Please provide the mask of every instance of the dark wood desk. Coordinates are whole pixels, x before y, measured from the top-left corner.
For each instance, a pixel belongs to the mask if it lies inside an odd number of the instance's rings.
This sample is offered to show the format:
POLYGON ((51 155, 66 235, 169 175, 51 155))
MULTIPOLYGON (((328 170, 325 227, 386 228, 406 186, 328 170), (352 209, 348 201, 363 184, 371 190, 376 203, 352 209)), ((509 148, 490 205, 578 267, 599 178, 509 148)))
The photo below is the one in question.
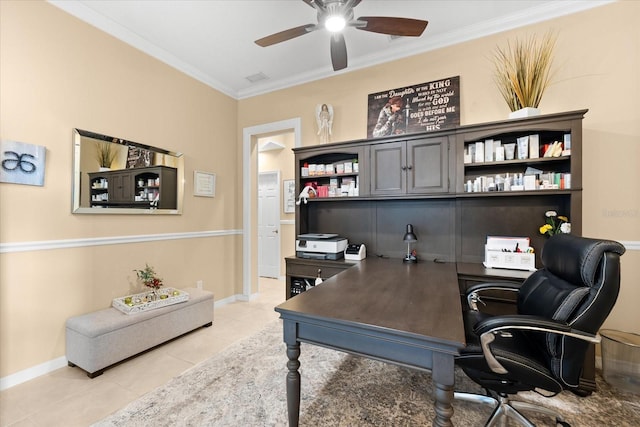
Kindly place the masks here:
POLYGON ((310 343, 394 364, 431 372, 435 387, 435 413, 434 426, 451 426, 454 374, 454 358, 466 343, 455 263, 420 262, 416 264, 405 264, 399 259, 383 259, 369 258, 327 280, 321 285, 288 300, 275 308, 283 320, 284 338, 287 347, 288 371, 286 379, 289 426, 298 426, 300 403, 300 342, 310 343))

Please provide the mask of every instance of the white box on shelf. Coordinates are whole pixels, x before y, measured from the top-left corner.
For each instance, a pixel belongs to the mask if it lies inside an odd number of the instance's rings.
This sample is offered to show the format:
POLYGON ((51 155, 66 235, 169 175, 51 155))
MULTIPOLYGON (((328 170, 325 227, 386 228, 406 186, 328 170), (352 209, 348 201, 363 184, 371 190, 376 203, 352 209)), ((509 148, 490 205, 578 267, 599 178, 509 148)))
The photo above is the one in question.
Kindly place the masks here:
POLYGON ((475 145, 475 155, 474 162, 477 163, 483 163, 484 161, 484 142, 476 142, 475 145))
POLYGON ((493 139, 488 139, 484 141, 485 145, 485 154, 484 158, 485 162, 493 162, 494 160, 494 143, 493 139))
MULTIPOLYGON (((494 154, 493 156, 495 161, 497 161, 497 157, 499 149, 502 149, 503 154, 504 153, 504 149, 503 149, 501 140, 493 140, 493 148, 494 154)), ((501 159, 504 160, 504 159, 505 158, 501 159)))
POLYGON ((535 271, 535 253, 529 252, 530 246, 530 239, 527 237, 487 236, 485 248, 485 257, 484 266, 488 268, 500 268, 535 271))
POLYGON ((517 154, 516 158, 520 160, 523 160, 528 158, 529 150, 528 146, 529 140, 529 136, 523 136, 525 137, 521 137, 517 138, 517 154))
POLYGON ((536 179, 535 175, 525 175, 524 178, 524 190, 536 190, 536 179))
POLYGON ((490 250, 485 247, 485 259, 484 266, 488 268, 499 268, 521 270, 532 271, 536 271, 535 264, 535 253, 504 252, 497 250, 490 250))
POLYGON ((529 158, 533 159, 538 158, 539 158, 539 153, 540 149, 539 144, 539 134, 531 134, 533 135, 529 135, 529 158))

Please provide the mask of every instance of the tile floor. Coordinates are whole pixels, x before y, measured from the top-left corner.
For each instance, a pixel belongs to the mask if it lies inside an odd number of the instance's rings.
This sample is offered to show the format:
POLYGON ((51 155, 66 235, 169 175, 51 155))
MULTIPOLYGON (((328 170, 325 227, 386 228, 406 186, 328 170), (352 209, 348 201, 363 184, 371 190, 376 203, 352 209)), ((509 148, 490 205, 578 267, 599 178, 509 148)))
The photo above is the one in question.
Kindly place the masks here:
POLYGON ((234 302, 214 309, 213 327, 200 329, 106 370, 103 375, 90 380, 79 368, 66 367, 0 392, 0 426, 24 427, 61 426, 88 426, 121 408, 200 362, 210 357, 233 343, 257 332, 268 322, 279 318, 273 307, 284 301, 284 281, 261 278, 258 298, 249 302, 234 302))

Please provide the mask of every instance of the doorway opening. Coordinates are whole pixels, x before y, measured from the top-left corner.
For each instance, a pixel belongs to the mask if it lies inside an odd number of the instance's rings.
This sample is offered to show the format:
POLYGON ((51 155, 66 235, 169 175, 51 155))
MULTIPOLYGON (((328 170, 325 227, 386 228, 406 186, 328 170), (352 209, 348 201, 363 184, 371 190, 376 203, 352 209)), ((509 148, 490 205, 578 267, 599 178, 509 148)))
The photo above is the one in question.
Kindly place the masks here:
POLYGON ((257 241, 257 201, 258 169, 258 142, 259 138, 280 133, 293 132, 294 147, 301 147, 301 118, 294 118, 286 120, 249 127, 243 129, 243 250, 243 286, 242 299, 250 299, 254 283, 256 289, 258 284, 257 253, 257 245, 253 242, 257 241))

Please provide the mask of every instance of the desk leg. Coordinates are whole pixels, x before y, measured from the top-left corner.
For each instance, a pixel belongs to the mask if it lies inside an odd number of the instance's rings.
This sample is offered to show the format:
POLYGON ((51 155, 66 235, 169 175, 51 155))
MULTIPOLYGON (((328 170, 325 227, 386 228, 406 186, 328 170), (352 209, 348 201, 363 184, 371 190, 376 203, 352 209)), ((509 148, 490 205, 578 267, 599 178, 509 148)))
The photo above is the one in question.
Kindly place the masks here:
POLYGON ((432 376, 435 388, 435 417, 432 425, 435 427, 449 427, 453 426, 451 419, 453 412, 452 402, 454 397, 454 356, 435 352, 433 354, 433 363, 432 376))
POLYGON ((289 424, 290 427, 298 427, 299 423, 299 416, 301 389, 301 385, 299 369, 300 365, 299 359, 300 353, 300 343, 295 336, 296 324, 284 321, 284 336, 287 349, 287 354, 288 360, 287 364, 288 372, 286 376, 287 405, 289 424))

